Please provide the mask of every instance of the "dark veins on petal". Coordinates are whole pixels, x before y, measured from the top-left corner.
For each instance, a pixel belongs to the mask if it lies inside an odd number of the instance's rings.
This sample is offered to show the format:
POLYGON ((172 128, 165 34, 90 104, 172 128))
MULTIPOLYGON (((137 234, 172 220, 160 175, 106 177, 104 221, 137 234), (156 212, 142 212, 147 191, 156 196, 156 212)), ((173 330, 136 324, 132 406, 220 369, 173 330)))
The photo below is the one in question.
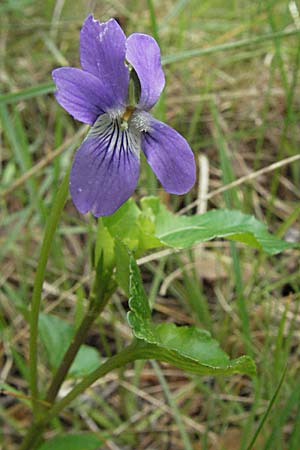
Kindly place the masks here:
POLYGON ((122 129, 122 120, 119 118, 111 118, 108 113, 99 117, 95 124, 91 129, 87 137, 76 154, 72 168, 70 180, 71 195, 76 206, 80 212, 84 213, 91 210, 96 216, 112 214, 132 193, 136 185, 139 171, 139 157, 140 135, 135 128, 122 129))
MULTIPOLYGON (((127 159, 130 158, 130 153, 138 154, 138 149, 139 145, 138 140, 138 134, 133 130, 121 130, 120 118, 110 119, 108 115, 102 115, 96 122, 87 137, 88 140, 91 137, 99 139, 105 148, 100 162, 99 163, 98 168, 100 168, 104 160, 109 157, 109 167, 117 157, 120 165, 120 160, 124 155, 127 159)), ((97 148, 92 152, 96 155, 94 162, 98 159, 97 148)))

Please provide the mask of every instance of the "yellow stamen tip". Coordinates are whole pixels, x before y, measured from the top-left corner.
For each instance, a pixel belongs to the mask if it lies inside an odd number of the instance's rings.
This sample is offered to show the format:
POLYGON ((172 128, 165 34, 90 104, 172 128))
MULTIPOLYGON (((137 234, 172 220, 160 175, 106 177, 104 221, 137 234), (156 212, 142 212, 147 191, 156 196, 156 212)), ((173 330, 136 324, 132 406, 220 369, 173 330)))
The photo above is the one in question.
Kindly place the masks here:
POLYGON ((130 107, 127 107, 122 117, 123 120, 128 121, 130 118, 134 110, 134 108, 129 106, 130 107))

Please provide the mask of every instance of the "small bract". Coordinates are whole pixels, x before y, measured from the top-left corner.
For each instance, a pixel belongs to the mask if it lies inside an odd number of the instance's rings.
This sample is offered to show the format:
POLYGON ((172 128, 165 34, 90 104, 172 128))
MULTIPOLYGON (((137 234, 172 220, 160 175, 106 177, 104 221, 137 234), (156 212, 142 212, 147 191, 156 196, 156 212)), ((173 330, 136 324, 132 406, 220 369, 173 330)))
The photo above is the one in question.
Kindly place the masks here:
POLYGON ((57 90, 55 95, 58 103, 70 113, 77 120, 92 125, 90 131, 75 155, 70 176, 70 191, 74 204, 81 213, 91 212, 97 217, 111 214, 123 204, 132 194, 138 181, 140 149, 143 151, 149 164, 166 191, 176 194, 186 193, 195 183, 195 163, 193 154, 186 140, 177 132, 167 125, 157 120, 148 112, 157 101, 164 87, 165 79, 160 60, 160 50, 156 41, 150 35, 134 33, 127 38, 117 22, 113 19, 101 24, 89 15, 85 21, 80 33, 80 58, 82 69, 67 67, 55 69, 52 74, 57 90))

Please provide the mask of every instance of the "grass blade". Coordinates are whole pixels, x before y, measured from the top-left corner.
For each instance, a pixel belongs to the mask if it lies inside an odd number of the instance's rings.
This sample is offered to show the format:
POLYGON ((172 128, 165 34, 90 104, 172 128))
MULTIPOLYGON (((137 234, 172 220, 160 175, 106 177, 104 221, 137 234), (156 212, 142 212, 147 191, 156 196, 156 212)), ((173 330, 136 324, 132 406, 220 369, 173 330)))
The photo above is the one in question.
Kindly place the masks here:
POLYGON ((276 389, 267 409, 263 417, 262 418, 260 423, 251 441, 246 450, 250 450, 252 449, 268 417, 276 400, 278 396, 284 381, 287 370, 287 366, 286 366, 283 372, 279 383, 276 389))

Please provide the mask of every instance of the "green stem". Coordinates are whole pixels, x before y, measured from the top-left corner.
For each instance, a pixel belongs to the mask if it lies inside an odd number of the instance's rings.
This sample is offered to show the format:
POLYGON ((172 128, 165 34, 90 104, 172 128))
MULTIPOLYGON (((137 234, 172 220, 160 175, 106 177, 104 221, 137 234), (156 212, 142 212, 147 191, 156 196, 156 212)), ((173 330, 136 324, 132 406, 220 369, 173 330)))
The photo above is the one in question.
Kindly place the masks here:
POLYGON ((88 375, 72 389, 70 393, 65 397, 52 406, 50 410, 41 418, 34 423, 29 430, 19 450, 35 450, 36 446, 39 441, 44 429, 51 420, 59 415, 62 410, 66 407, 96 381, 104 376, 111 371, 124 366, 128 363, 141 359, 156 359, 170 363, 185 370, 193 371, 193 364, 185 365, 181 365, 173 351, 166 351, 162 353, 162 349, 153 344, 146 344, 141 341, 134 340, 131 345, 126 348, 119 353, 113 356, 100 366, 88 375))
POLYGON ((135 342, 117 354, 108 359, 107 361, 88 375, 79 383, 74 387, 68 395, 54 405, 49 411, 44 420, 47 422, 55 417, 67 406, 77 397, 81 394, 96 381, 104 376, 108 373, 115 369, 122 367, 128 363, 133 361, 142 357, 144 358, 144 349, 141 351, 138 349, 135 342))
POLYGON ((37 370, 37 349, 38 327, 38 323, 43 283, 45 276, 47 262, 49 255, 54 234, 66 200, 68 195, 69 171, 68 171, 65 176, 55 198, 46 227, 37 268, 34 284, 31 307, 30 322, 30 341, 29 346, 30 360, 29 365, 30 383, 30 387, 32 399, 33 414, 36 415, 38 407, 38 393, 37 370))
POLYGON ((40 437, 45 427, 49 422, 49 421, 55 417, 67 406, 97 380, 111 371, 137 359, 143 359, 148 357, 146 356, 151 356, 151 350, 149 353, 143 348, 139 348, 136 342, 133 342, 132 344, 117 354, 110 358, 98 368, 85 377, 81 382, 77 384, 67 396, 52 406, 52 407, 45 416, 32 425, 19 450, 34 450, 36 442, 40 437))
POLYGON ((110 296, 104 296, 101 301, 97 306, 97 308, 89 308, 80 325, 69 347, 65 353, 61 363, 56 372, 49 388, 46 395, 45 400, 47 403, 52 404, 53 403, 66 376, 74 360, 81 345, 84 341, 91 326, 94 321, 103 310, 110 296))
POLYGON ((93 312, 89 310, 86 315, 83 319, 70 345, 64 355, 61 363, 56 372, 50 385, 45 398, 45 402, 51 404, 53 403, 66 376, 71 365, 72 364, 81 345, 84 341, 89 330, 96 317, 96 316, 93 312))

